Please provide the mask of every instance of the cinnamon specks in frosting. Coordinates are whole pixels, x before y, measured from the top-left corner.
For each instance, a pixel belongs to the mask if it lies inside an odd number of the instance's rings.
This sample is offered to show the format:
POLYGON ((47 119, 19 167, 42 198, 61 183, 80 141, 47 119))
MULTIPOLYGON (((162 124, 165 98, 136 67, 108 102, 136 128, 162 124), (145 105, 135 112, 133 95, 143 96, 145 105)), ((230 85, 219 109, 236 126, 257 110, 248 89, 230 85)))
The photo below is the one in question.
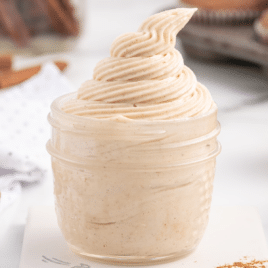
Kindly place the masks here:
POLYGON ((197 82, 195 75, 189 68, 185 66, 181 54, 174 48, 177 34, 188 22, 196 9, 174 9, 153 15, 144 21, 137 32, 124 34, 115 39, 111 46, 111 57, 101 60, 96 66, 94 70, 93 79, 85 82, 78 91, 77 98, 69 101, 62 108, 65 112, 80 116, 90 117, 102 119, 113 118, 120 115, 129 119, 138 120, 169 120, 195 116, 207 112, 215 105, 207 88, 197 82))

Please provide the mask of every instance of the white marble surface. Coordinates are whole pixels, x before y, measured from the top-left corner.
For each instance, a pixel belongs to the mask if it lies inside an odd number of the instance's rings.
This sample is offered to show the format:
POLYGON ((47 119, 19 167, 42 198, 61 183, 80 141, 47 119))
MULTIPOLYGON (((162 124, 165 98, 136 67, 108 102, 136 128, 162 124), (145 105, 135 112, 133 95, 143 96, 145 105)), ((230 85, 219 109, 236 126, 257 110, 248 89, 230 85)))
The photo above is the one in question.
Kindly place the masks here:
MULTIPOLYGON (((257 67, 226 63, 215 63, 203 62, 187 57, 182 51, 186 64, 195 72, 199 80, 207 86, 219 107, 219 118, 222 128, 219 138, 223 149, 217 160, 217 167, 212 205, 251 205, 256 206, 260 214, 266 237, 268 242, 268 80, 257 67)), ((134 1, 126 0, 91 0, 89 7, 89 21, 87 29, 88 33, 80 45, 80 49, 72 52, 62 54, 42 56, 37 58, 31 58, 20 56, 15 57, 17 68, 50 59, 67 59, 71 65, 65 73, 75 89, 84 81, 91 78, 94 66, 99 60, 109 55, 109 47, 114 38, 120 34, 129 31, 136 31, 141 21, 153 13, 167 6, 174 5, 177 1, 143 0, 134 1)), ((24 189, 21 197, 15 204, 0 215, 0 268, 18 268, 22 244, 24 227, 29 206, 36 205, 53 205, 53 177, 49 170, 47 178, 43 183, 24 189)), ((179 42, 177 48, 181 50, 179 42)))

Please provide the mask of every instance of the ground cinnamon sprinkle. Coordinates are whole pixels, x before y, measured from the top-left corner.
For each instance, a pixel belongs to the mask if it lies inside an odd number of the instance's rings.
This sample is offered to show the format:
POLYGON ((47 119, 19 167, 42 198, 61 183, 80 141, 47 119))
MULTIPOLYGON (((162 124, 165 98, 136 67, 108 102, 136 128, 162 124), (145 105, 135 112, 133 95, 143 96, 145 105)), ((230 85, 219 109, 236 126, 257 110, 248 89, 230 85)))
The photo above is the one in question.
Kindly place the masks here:
POLYGON ((268 260, 256 261, 258 260, 253 260, 249 262, 234 262, 234 263, 230 265, 228 264, 221 266, 215 267, 218 268, 236 268, 240 267, 245 268, 267 268, 268 266, 264 265, 267 264, 268 264, 268 260))

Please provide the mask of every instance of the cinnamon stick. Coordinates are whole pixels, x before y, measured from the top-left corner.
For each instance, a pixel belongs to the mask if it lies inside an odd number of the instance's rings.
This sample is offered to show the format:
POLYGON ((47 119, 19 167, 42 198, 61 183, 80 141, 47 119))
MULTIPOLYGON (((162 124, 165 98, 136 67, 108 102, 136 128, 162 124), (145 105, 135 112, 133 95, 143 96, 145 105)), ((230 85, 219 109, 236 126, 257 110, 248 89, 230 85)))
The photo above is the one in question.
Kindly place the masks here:
MULTIPOLYGON (((16 85, 25 81, 30 78, 34 75, 38 73, 41 69, 41 65, 39 65, 33 67, 17 71, 10 71, 0 74, 0 89, 1 89, 16 85)), ((67 67, 67 63, 65 62, 58 61, 53 63, 62 71, 67 67)))
POLYGON ((0 56, 0 72, 7 71, 11 70, 12 64, 12 59, 11 55, 4 55, 0 56))
POLYGON ((30 35, 28 29, 25 24, 20 15, 13 1, 7 0, 1 0, 0 3, 0 21, 3 28, 2 30, 9 36, 10 36, 13 41, 19 46, 26 46, 28 43, 30 39, 30 35))
POLYGON ((64 35, 68 35, 77 36, 79 33, 79 27, 78 22, 74 16, 74 12, 72 10, 71 12, 71 7, 70 5, 66 6, 66 2, 64 6, 59 0, 48 0, 47 3, 51 21, 53 28, 58 32, 64 35))
POLYGON ((44 32, 49 32, 50 28, 50 24, 48 18, 48 11, 46 1, 48 0, 22 0, 24 1, 20 1, 19 9, 23 19, 28 28, 31 35, 33 36, 39 34, 46 33, 44 32))

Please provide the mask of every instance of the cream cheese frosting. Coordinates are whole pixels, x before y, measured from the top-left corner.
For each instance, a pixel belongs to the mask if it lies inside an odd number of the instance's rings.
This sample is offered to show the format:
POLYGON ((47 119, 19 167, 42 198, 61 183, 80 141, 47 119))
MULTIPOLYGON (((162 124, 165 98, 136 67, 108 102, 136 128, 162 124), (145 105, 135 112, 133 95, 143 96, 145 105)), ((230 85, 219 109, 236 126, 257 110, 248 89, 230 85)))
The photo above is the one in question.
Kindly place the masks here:
POLYGON ((94 71, 93 79, 85 82, 77 92, 65 95, 54 101, 48 118, 52 127, 52 137, 46 147, 52 156, 52 165, 54 176, 54 190, 58 223, 71 250, 80 255, 100 261, 109 263, 130 265, 160 263, 180 258, 192 252, 201 240, 208 222, 215 168, 215 158, 221 150, 216 138, 220 130, 217 120, 217 109, 206 87, 197 82, 196 76, 184 63, 181 54, 175 49, 176 35, 190 19, 196 9, 175 9, 151 16, 144 22, 136 33, 128 33, 117 38, 111 46, 111 57, 104 59, 98 63, 94 71))
POLYGON ((62 110, 67 113, 79 116, 103 119, 117 119, 119 115, 128 119, 143 120, 170 120, 196 116, 207 112, 215 105, 207 88, 197 81, 196 77, 192 71, 185 65, 181 54, 175 49, 176 37, 177 33, 185 26, 192 16, 196 9, 179 8, 162 12, 154 15, 145 20, 139 28, 137 32, 124 34, 115 39, 111 46, 110 52, 111 56, 100 61, 96 66, 94 70, 93 79, 85 82, 79 89, 76 97, 63 105, 62 110))

